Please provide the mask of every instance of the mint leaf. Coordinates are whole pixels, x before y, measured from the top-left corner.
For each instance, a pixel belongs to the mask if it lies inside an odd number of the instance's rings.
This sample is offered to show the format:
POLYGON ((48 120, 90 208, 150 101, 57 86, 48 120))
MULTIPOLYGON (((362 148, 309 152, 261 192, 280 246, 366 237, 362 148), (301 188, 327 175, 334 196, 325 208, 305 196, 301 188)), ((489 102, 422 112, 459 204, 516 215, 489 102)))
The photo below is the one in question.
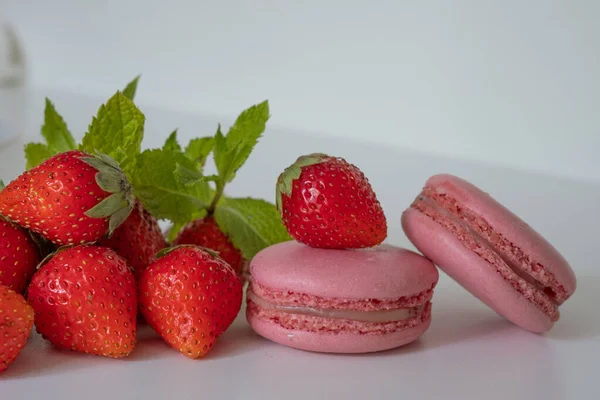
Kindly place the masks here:
POLYGON ((261 250, 271 245, 291 239, 282 221, 279 213, 273 204, 263 200, 250 198, 224 198, 215 211, 214 215, 221 230, 230 237, 233 243, 242 253, 245 259, 249 260, 261 250))
POLYGON ((126 172, 130 172, 133 168, 137 154, 141 152, 141 144, 143 137, 145 117, 130 99, 118 91, 114 96, 109 99, 106 104, 101 106, 82 141, 81 149, 92 154, 100 152, 112 157, 121 167, 126 172))
POLYGON ((177 223, 186 223, 202 214, 210 202, 212 194, 207 182, 200 182, 190 185, 185 185, 179 182, 175 175, 177 165, 193 171, 196 166, 183 153, 166 150, 148 150, 138 155, 135 170, 131 178, 131 182, 134 188, 134 192, 151 214, 160 219, 167 219, 177 223))
POLYGON ((228 146, 227 141, 221 130, 220 124, 214 137, 214 159, 217 169, 219 176, 224 177, 228 173, 228 169, 231 163, 230 155, 230 151, 228 146))
POLYGON ((197 164, 198 168, 202 169, 203 168, 207 158, 213 148, 215 141, 214 137, 202 137, 200 138, 192 139, 189 143, 185 150, 185 155, 192 160, 197 164))
POLYGON ((178 142, 177 139, 177 130, 174 130, 169 136, 165 142, 163 146, 163 150, 168 150, 172 151, 181 152, 181 147, 178 142))
POLYGON ((129 83, 127 85, 123 91, 124 92, 122 92, 124 96, 131 100, 134 100, 137 89, 138 84, 140 77, 140 75, 138 75, 129 83))
POLYGON ((224 183, 230 182, 235 178, 235 174, 240 167, 245 163, 266 127, 266 124, 270 116, 268 100, 247 109, 240 114, 233 125, 229 130, 225 138, 220 131, 220 126, 215 138, 215 147, 214 152, 217 169, 224 183))
POLYGON ((69 131, 65 122, 61 115, 57 112, 52 102, 47 97, 46 100, 44 115, 44 123, 41 131, 42 135, 45 139, 51 154, 53 155, 75 149, 76 147, 76 143, 72 135, 69 131))
POLYGON ((25 147, 26 169, 28 170, 37 166, 54 155, 50 150, 47 145, 40 143, 28 143, 25 147))
POLYGON ((200 183, 206 181, 202 173, 196 169, 190 169, 177 163, 174 175, 178 182, 186 186, 195 184, 200 183))

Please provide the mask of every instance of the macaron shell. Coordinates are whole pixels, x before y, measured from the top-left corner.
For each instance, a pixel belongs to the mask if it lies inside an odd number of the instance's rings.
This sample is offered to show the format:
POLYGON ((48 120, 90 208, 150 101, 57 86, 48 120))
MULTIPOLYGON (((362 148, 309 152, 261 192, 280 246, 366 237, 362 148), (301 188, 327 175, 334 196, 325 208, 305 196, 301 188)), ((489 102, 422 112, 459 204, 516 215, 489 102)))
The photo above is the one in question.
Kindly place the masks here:
POLYGON ((445 272, 475 296, 499 314, 521 327, 533 332, 543 333, 551 329, 553 324, 550 318, 534 304, 529 301, 500 276, 494 267, 466 247, 451 233, 431 219, 412 208, 405 211, 402 216, 402 225, 406 234, 413 244, 445 272))
POLYGON ((570 295, 576 290, 576 277, 571 267, 561 254, 550 243, 531 227, 489 195, 472 184, 456 176, 441 174, 430 178, 425 185, 446 193, 452 197, 464 207, 483 217, 495 231, 503 236, 516 245, 533 260, 544 266, 545 270, 553 274, 557 280, 561 283, 570 295))
POLYGON ((430 289, 437 283, 439 276, 437 269, 429 260, 414 252, 396 247, 385 245, 381 245, 370 249, 350 250, 336 250, 312 248, 294 241, 288 241, 271 246, 261 251, 252 259, 250 268, 253 281, 272 290, 288 291, 329 298, 358 299, 390 299, 413 295, 430 289))
POLYGON ((272 341, 288 347, 308 351, 328 353, 365 353, 383 351, 398 347, 414 341, 424 334, 430 326, 430 319, 414 327, 380 335, 373 335, 339 332, 335 333, 313 332, 287 329, 271 321, 262 320, 251 314, 247 314, 247 320, 254 331, 261 336, 272 341))

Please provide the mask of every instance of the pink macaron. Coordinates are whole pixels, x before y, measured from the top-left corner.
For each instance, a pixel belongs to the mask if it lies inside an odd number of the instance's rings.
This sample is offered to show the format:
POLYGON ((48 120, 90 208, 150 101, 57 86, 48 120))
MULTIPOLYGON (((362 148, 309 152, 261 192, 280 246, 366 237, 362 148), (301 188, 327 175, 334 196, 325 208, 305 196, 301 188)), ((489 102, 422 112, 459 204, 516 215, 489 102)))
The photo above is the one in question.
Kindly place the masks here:
POLYGON ((550 330, 559 317, 559 306, 573 294, 576 288, 576 279, 571 267, 556 249, 528 225, 486 193, 466 181, 452 175, 435 175, 428 180, 420 194, 402 216, 402 226, 407 236, 416 248, 461 285, 499 314, 525 329, 541 333, 550 330))
POLYGON ((251 281, 247 291, 247 307, 246 316, 250 325, 259 335, 283 345, 309 351, 333 353, 361 353, 381 351, 397 347, 416 340, 429 328, 431 317, 431 300, 439 275, 434 265, 427 259, 411 251, 387 245, 381 245, 370 249, 350 250, 336 250, 312 248, 294 241, 289 241, 266 248, 253 258, 250 265, 251 281))

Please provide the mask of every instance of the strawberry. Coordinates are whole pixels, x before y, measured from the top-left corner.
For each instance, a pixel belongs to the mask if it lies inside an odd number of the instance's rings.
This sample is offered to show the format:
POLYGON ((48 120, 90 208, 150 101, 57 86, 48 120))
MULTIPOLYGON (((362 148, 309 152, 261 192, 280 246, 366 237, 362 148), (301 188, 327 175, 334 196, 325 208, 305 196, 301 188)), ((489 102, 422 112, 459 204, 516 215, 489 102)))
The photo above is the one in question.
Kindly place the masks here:
POLYGON ((218 253, 220 257, 230 265, 238 275, 241 273, 242 267, 245 262, 241 252, 233 244, 228 236, 222 232, 213 216, 207 216, 207 217, 195 220, 188 224, 178 235, 172 244, 177 245, 187 244, 195 245, 210 249, 218 253))
POLYGON ((298 241, 313 247, 337 249, 371 247, 379 244, 387 237, 387 225, 383 210, 368 180, 358 168, 342 159, 322 154, 310 154, 299 158, 279 176, 277 184, 277 205, 285 225, 291 236, 298 241))
POLYGON ((32 308, 21 295, 5 286, 0 286, 0 344, 0 372, 6 370, 9 366, 17 357, 27 342, 31 332, 34 322, 34 313, 32 308))
POLYGON ((99 245, 110 248, 116 251, 120 256, 124 258, 133 269, 137 280, 142 272, 153 260, 155 255, 161 250, 168 246, 156 219, 146 210, 140 202, 136 202, 133 211, 124 223, 115 230, 112 236, 102 238, 98 243, 99 245))
POLYGON ((74 150, 52 157, 36 167, 21 175, 0 192, 0 213, 14 222, 39 234, 58 245, 70 245, 96 241, 107 232, 112 233, 128 216, 133 206, 133 199, 130 186, 115 161, 104 155, 94 156, 74 150))
POLYGON ((116 358, 128 356, 133 350, 136 343, 136 323, 137 303, 135 279, 125 260, 110 249, 91 245, 81 245, 60 250, 48 259, 34 275, 28 289, 28 298, 35 312, 35 325, 38 332, 57 347, 82 352, 116 358))
POLYGON ((140 309, 145 319, 168 344, 190 358, 202 357, 208 353, 218 338, 232 323, 240 310, 242 298, 242 284, 232 268, 212 251, 195 246, 183 245, 166 250, 159 258, 144 271, 139 284, 140 298, 140 309))
POLYGON ((39 250, 36 244, 30 235, 21 228, 0 217, 0 285, 3 285, 19 293, 23 293, 38 264, 41 260, 39 250))

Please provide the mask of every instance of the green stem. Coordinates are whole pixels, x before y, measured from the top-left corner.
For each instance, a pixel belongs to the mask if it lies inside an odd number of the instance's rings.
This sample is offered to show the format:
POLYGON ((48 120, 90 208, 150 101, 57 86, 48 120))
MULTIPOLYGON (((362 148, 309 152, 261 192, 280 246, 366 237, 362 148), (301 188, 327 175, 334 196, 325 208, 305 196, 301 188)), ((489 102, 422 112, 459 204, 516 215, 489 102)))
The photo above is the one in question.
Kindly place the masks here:
POLYGON ((225 183, 221 180, 218 180, 214 183, 216 183, 216 188, 215 197, 214 197, 212 202, 208 208, 207 211, 208 215, 212 215, 214 212, 216 208, 218 203, 224 192, 225 183))

